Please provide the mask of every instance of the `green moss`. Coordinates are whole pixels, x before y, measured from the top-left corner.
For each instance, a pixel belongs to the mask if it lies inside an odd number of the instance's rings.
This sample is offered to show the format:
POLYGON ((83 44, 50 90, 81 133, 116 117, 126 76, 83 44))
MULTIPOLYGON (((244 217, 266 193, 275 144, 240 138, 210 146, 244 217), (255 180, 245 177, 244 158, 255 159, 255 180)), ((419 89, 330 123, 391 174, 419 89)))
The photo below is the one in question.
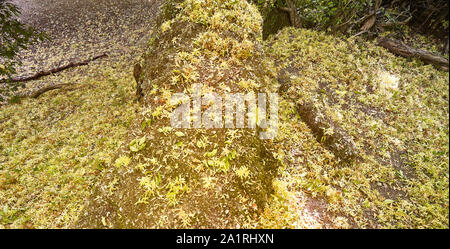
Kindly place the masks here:
MULTIPOLYGON (((448 113, 448 72, 439 71, 416 60, 409 60, 397 57, 372 43, 359 43, 354 40, 329 36, 319 32, 287 28, 268 41, 267 51, 279 66, 285 97, 295 106, 310 102, 324 115, 343 128, 356 143, 360 160, 350 163, 341 161, 333 155, 317 150, 321 142, 311 142, 311 137, 303 135, 310 127, 299 129, 295 119, 288 112, 288 117, 284 117, 290 138, 301 138, 293 144, 298 148, 302 148, 300 155, 291 154, 295 167, 287 168, 285 180, 293 191, 318 196, 327 201, 328 220, 334 221, 328 226, 335 227, 334 220, 338 219, 341 223, 356 227, 409 228, 439 228, 448 227, 448 155, 448 113)), ((289 141, 285 151, 289 151, 294 141, 289 141)))
MULTIPOLYGON (((94 67, 85 72, 82 84, 91 84, 95 87, 85 87, 69 92, 49 92, 36 99, 23 99, 20 104, 3 106, 0 110, 0 162, 0 209, 5 211, 0 222, 0 226, 8 228, 67 228, 76 220, 87 197, 91 195, 91 191, 102 170, 110 164, 114 155, 126 136, 129 126, 126 121, 134 119, 134 111, 137 107, 133 102, 133 87, 128 83, 132 80, 129 72, 115 72, 108 64, 104 63, 98 67, 94 67)), ((115 67, 125 66, 116 62, 115 67)), ((63 80, 66 74, 58 76, 63 80)))
POLYGON ((273 63, 265 59, 261 45, 262 37, 262 20, 257 10, 245 1, 208 1, 189 0, 178 4, 179 9, 175 17, 162 23, 155 35, 155 39, 144 56, 143 109, 130 132, 133 136, 130 141, 146 136, 146 147, 134 152, 125 147, 119 156, 133 157, 131 164, 125 167, 111 169, 97 187, 97 195, 92 197, 84 215, 78 225, 82 227, 102 227, 102 217, 106 217, 106 212, 110 213, 105 222, 114 227, 165 227, 234 227, 256 217, 257 209, 248 207, 258 206, 262 208, 272 193, 271 183, 279 163, 272 156, 273 145, 264 143, 258 137, 256 130, 245 129, 174 129, 170 124, 169 114, 176 107, 170 104, 171 96, 177 92, 192 92, 193 84, 203 83, 203 93, 212 92, 223 94, 229 91, 244 92, 257 91, 261 92, 276 91, 277 85, 273 79, 275 75, 273 63), (116 176, 120 176, 118 189, 112 194, 105 188, 116 176), (141 125, 151 118, 151 126, 141 125), (157 172, 159 181, 157 185, 154 176, 157 172))
POLYGON ((449 85, 448 72, 441 72, 416 60, 408 60, 396 57, 372 43, 330 36, 320 32, 287 28, 263 42, 261 17, 254 7, 242 0, 234 1, 170 1, 143 59, 143 93, 142 106, 133 103, 132 77, 126 69, 127 57, 120 63, 109 63, 89 69, 89 77, 80 77, 82 70, 60 75, 62 81, 78 75, 82 83, 93 86, 69 92, 48 92, 36 100, 24 99, 20 103, 0 108, 0 225, 9 228, 33 227, 44 228, 74 227, 153 228, 255 228, 448 228, 449 85), (191 92, 194 83, 203 83, 203 92, 281 92, 279 134, 273 141, 260 141, 254 129, 172 129, 168 116, 175 107, 169 102, 175 92, 191 92), (318 112, 340 127, 355 143, 358 160, 344 161, 323 143, 337 131, 327 126, 319 140, 296 108, 306 103, 312 103, 318 112))

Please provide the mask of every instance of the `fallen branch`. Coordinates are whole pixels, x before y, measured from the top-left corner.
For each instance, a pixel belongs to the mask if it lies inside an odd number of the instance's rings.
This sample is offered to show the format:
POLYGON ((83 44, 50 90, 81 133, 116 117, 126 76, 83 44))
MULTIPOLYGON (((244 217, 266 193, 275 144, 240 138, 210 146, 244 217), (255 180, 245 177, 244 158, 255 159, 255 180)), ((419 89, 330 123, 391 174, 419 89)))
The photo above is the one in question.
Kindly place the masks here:
POLYGON ((32 98, 37 98, 44 93, 48 91, 49 91, 62 88, 66 86, 75 85, 72 83, 62 83, 64 84, 59 84, 47 86, 40 89, 34 92, 29 95, 26 96, 32 98))
POLYGON ((443 70, 448 71, 449 69, 449 61, 446 59, 437 55, 435 55, 427 51, 413 48, 406 45, 400 41, 392 39, 386 38, 378 38, 378 44, 383 47, 387 49, 391 52, 397 55, 408 58, 417 58, 428 64, 434 65, 443 70))
POLYGON ((368 30, 364 30, 362 31, 361 31, 351 37, 356 37, 369 32, 368 30))
POLYGON ((57 73, 70 68, 86 65, 92 61, 102 58, 107 56, 107 53, 103 53, 92 58, 77 62, 71 62, 66 65, 48 70, 46 71, 41 71, 31 76, 21 77, 10 79, 4 79, 0 80, 0 83, 15 82, 25 82, 33 80, 36 80, 44 76, 47 76, 52 74, 57 73))

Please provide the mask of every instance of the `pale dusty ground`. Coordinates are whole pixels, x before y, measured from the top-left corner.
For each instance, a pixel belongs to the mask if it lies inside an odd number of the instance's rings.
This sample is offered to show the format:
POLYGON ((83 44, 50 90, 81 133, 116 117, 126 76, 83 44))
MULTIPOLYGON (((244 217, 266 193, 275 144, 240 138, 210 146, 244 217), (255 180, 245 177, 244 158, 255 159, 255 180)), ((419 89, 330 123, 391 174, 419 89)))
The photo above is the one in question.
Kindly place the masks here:
MULTIPOLYGON (((102 60, 114 60, 120 56, 126 56, 133 60, 136 56, 136 51, 145 45, 159 6, 159 1, 147 0, 98 0, 94 1, 88 0, 13 0, 22 10, 21 20, 48 34, 50 41, 46 41, 34 46, 28 50, 21 53, 19 59, 23 62, 23 66, 18 69, 18 76, 31 75, 39 71, 65 65, 72 61, 79 61, 91 58, 105 52, 109 54, 109 58, 102 60)), ((52 83, 48 78, 45 82, 38 81, 27 85, 36 87, 52 83)), ((96 64, 101 62, 92 62, 96 64)))

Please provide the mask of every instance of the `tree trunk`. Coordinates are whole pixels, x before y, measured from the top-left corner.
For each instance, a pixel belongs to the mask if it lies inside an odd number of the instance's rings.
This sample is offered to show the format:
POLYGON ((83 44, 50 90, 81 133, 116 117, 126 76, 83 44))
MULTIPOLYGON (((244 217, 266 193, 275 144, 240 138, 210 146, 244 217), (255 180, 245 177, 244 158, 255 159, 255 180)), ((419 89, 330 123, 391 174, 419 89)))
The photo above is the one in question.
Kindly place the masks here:
POLYGON ((297 13, 297 8, 294 1, 290 0, 286 0, 286 7, 281 7, 280 9, 288 13, 289 15, 291 25, 296 28, 300 28, 302 27, 302 23, 300 18, 297 13))
POLYGON ((444 47, 444 54, 448 54, 449 52, 449 38, 448 36, 445 44, 444 47))

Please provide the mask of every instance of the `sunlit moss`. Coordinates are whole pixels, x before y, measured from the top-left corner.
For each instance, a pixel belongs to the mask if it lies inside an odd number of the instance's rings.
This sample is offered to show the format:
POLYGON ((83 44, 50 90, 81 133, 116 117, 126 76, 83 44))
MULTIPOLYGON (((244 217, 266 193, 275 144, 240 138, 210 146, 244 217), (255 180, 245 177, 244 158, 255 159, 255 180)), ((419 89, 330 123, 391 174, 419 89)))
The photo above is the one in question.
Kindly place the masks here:
MULTIPOLYGON (((302 134, 296 119, 282 117, 287 123, 282 125, 289 129, 290 138, 301 137, 295 145, 301 153, 296 150, 290 152, 295 168, 287 168, 285 181, 291 186, 291 190, 320 197, 328 202, 329 227, 336 227, 338 222, 343 227, 433 228, 448 227, 448 147, 449 87, 448 72, 440 71, 419 61, 399 58, 370 42, 363 42, 326 35, 320 32, 287 28, 268 40, 266 50, 278 64, 287 98, 297 105, 311 103, 347 132, 356 143, 361 160, 352 163, 342 162, 316 149, 319 144, 302 134)), ((290 149, 292 141, 288 143, 290 149)))
POLYGON ((258 12, 245 1, 187 0, 174 2, 170 18, 165 20, 151 40, 143 61, 144 97, 140 107, 133 103, 132 77, 124 70, 126 61, 99 69, 101 77, 90 79, 81 77, 81 81, 95 87, 64 93, 47 93, 37 100, 26 99, 20 104, 5 106, 0 111, 0 194, 0 224, 6 227, 67 227, 73 225, 82 211, 80 227, 166 227, 323 228, 448 228, 448 116, 448 73, 439 71, 418 61, 398 58, 372 43, 331 36, 318 31, 286 28, 263 44, 261 37, 261 18, 258 12), (243 129, 214 130, 198 129, 177 130, 172 128, 168 120, 170 112, 175 106, 169 103, 173 93, 180 91, 191 93, 193 83, 202 83, 204 92, 256 91, 281 92, 279 135, 272 141, 258 141, 256 132, 243 129), (324 136, 319 140, 297 112, 297 106, 312 103, 321 116, 326 116, 348 134, 355 143, 358 160, 345 161, 325 146, 326 139, 339 131, 331 127, 323 127, 324 136))
MULTIPOLYGON (((129 120, 134 119, 134 110, 137 108, 132 97, 133 91, 130 74, 126 72, 113 73, 107 65, 100 69, 94 69, 99 77, 94 81, 87 76, 84 80, 83 84, 94 84, 92 88, 86 87, 70 92, 49 92, 36 99, 23 99, 21 103, 4 106, 0 109, 0 149, 0 208, 8 211, 1 214, 0 226, 14 228, 54 228, 67 227, 76 220, 85 200, 91 193, 92 188, 102 171, 111 164, 114 155, 126 136, 129 128, 129 120)), ((112 184, 111 191, 115 188, 117 184, 112 184)))

